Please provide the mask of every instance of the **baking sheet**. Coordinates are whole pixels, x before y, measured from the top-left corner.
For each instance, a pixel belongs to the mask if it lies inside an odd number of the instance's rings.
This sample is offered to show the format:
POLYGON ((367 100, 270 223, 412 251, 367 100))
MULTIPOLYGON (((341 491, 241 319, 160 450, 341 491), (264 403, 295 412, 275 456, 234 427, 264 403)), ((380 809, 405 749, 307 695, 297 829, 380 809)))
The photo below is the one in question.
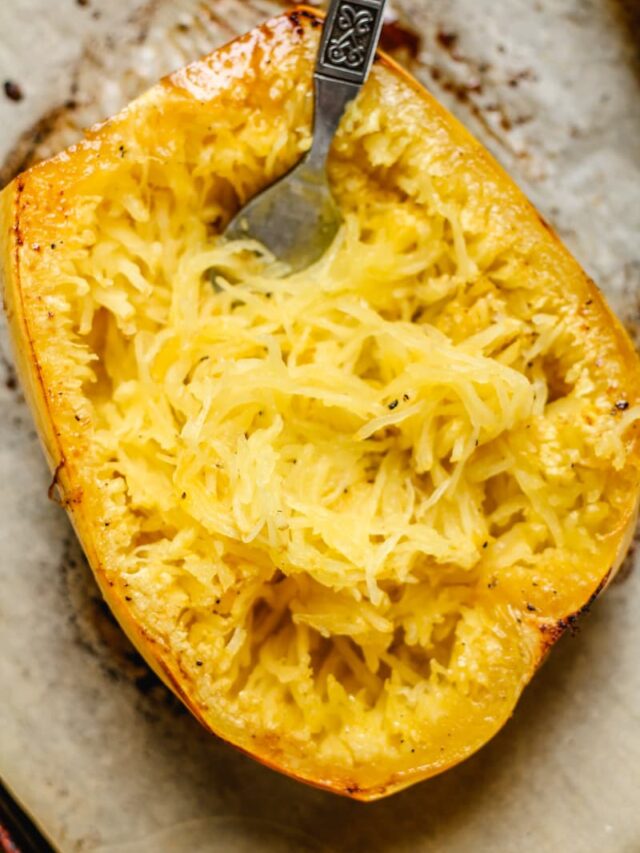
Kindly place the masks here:
MULTIPOLYGON (((11 364, 4 325, 0 339, 0 776, 59 850, 122 853, 192 853, 262 851, 435 851, 447 853, 553 853, 564 849, 579 853, 639 853, 640 845, 640 592, 631 556, 624 576, 581 622, 577 635, 565 637, 526 692, 510 724, 483 750, 460 767, 380 803, 364 805, 307 788, 258 765, 205 733, 148 670, 114 623, 101 600, 62 510, 47 500, 48 475, 11 364)), ((396 0, 386 43, 491 149, 558 230, 637 337, 640 286, 640 86, 638 5, 614 0, 396 0)), ((20 166, 72 142, 81 127, 108 115, 163 73, 229 39, 279 8, 269 0, 137 0, 6 0, 0 6, 0 84, 10 80, 18 89, 0 90, 0 158, 3 182, 20 166)))

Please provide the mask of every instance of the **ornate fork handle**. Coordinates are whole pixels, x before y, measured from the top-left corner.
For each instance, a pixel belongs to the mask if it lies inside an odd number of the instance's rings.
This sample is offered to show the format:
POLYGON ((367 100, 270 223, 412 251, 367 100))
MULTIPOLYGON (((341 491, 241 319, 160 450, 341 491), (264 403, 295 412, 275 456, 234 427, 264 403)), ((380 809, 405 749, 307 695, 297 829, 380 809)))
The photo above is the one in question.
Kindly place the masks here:
POLYGON ((334 0, 330 7, 323 31, 323 36, 315 74, 331 79, 344 80, 359 86, 363 85, 368 75, 378 41, 383 19, 385 0, 334 0))

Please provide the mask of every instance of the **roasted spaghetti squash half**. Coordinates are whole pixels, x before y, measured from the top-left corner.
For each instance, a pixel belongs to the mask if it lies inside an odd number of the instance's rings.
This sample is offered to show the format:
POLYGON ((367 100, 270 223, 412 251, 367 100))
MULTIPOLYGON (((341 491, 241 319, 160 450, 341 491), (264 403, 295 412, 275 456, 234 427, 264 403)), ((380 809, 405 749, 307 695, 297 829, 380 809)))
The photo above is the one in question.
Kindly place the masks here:
POLYGON ((225 241, 218 236, 240 204, 293 165, 310 145, 312 67, 321 29, 315 14, 303 9, 282 16, 167 78, 70 149, 18 177, 1 195, 5 303, 19 367, 61 495, 107 601, 145 658, 207 728, 256 758, 301 780, 361 799, 376 799, 453 766, 480 747, 503 725, 548 648, 616 571, 634 526, 639 483, 640 369, 630 341, 590 280, 486 151, 424 90, 383 57, 342 123, 330 160, 330 178, 345 221, 338 238, 318 264, 293 276, 258 244, 225 241))

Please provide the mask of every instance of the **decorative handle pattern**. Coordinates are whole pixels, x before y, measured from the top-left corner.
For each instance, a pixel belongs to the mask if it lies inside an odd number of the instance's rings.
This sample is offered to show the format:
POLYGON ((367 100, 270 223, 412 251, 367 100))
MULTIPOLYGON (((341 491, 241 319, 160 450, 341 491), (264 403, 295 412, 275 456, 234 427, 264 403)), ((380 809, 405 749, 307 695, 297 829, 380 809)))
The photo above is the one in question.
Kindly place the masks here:
POLYGON ((316 67, 316 75, 328 78, 341 80, 361 86, 367 78, 376 50, 383 21, 383 13, 386 0, 333 0, 324 26, 323 36, 316 67))

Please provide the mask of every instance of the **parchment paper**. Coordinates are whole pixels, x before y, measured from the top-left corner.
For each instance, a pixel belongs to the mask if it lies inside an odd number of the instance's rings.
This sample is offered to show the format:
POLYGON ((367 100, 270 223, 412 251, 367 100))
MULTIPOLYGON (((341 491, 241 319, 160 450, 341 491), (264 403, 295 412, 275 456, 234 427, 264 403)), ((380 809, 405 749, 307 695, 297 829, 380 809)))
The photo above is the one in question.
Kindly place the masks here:
MULTIPOLYGON (((523 697, 510 724, 487 747, 459 768, 379 803, 366 806, 307 788, 256 764, 204 732, 140 661, 105 609, 62 510, 46 499, 49 478, 12 369, 5 328, 0 328, 0 775, 59 850, 119 853, 233 853, 299 851, 442 853, 638 853, 640 846, 640 579, 630 571, 598 601, 576 635, 564 637, 523 697)), ((392 7, 399 17, 387 35, 401 57, 498 157, 560 233, 635 333, 640 285, 640 121, 638 5, 609 0, 400 0, 392 7)), ((0 159, 5 181, 21 163, 55 151, 76 137, 78 128, 108 115, 160 75, 247 29, 278 7, 268 0, 151 0, 4 0, 0 5, 0 82, 13 81, 12 99, 0 91, 0 159)))

